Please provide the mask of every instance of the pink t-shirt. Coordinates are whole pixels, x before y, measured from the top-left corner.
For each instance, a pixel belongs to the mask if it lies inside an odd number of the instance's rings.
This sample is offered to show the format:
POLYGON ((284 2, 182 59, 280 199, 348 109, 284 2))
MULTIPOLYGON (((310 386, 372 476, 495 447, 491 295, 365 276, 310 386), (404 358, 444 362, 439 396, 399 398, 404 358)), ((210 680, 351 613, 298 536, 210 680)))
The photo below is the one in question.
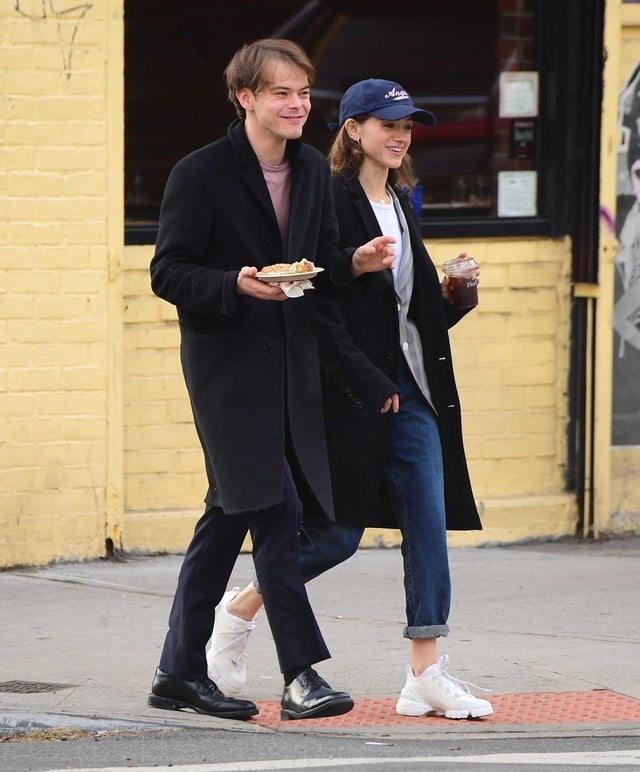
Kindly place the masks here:
POLYGON ((288 161, 281 165, 275 166, 260 161, 260 163, 275 212, 281 236, 283 251, 283 258, 286 262, 288 247, 289 208, 290 194, 291 168, 288 161))

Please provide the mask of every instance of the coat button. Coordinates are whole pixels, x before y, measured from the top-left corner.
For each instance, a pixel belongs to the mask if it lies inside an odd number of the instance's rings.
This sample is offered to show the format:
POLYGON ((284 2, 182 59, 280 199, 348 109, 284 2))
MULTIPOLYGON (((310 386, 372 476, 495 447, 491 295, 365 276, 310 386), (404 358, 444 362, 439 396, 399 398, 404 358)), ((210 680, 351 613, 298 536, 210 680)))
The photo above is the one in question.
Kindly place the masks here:
POLYGON ((387 360, 392 360, 396 355, 396 351, 394 350, 388 350, 386 357, 387 360))
POLYGON ((270 342, 269 344, 268 342, 267 348, 269 353, 273 353, 274 352, 276 348, 276 344, 274 342, 270 342))

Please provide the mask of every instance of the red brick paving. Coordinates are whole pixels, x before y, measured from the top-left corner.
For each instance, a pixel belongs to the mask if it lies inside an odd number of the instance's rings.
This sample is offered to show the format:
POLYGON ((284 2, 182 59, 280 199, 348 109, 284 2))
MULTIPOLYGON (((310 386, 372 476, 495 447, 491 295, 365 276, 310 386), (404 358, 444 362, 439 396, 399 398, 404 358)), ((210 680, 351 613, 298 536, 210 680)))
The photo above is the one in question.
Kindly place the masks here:
MULTIPOLYGON (((474 724, 502 725, 508 724, 606 723, 629 722, 640 722, 640 700, 606 690, 587 691, 488 695, 495 712, 492 716, 474 720, 474 724)), ((456 723, 441 716, 406 717, 397 715, 395 711, 396 698, 356 698, 354 709, 345 715, 321 719, 308 719, 298 722, 283 722, 280 718, 280 702, 258 702, 259 716, 251 720, 264 727, 281 727, 285 725, 331 727, 415 726, 419 723, 436 727, 444 721, 448 724, 456 723)))

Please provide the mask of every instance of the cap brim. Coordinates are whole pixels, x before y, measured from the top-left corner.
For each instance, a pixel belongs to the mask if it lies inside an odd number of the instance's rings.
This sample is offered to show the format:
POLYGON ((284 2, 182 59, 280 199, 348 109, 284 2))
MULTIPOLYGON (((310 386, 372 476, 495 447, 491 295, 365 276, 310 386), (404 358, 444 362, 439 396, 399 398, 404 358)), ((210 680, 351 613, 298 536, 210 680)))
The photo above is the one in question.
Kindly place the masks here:
POLYGON ((370 113, 372 115, 379 118, 389 120, 399 120, 403 118, 410 117, 415 121, 424 125, 434 125, 436 122, 436 118, 431 112, 420 109, 407 110, 407 107, 399 104, 381 108, 370 113))

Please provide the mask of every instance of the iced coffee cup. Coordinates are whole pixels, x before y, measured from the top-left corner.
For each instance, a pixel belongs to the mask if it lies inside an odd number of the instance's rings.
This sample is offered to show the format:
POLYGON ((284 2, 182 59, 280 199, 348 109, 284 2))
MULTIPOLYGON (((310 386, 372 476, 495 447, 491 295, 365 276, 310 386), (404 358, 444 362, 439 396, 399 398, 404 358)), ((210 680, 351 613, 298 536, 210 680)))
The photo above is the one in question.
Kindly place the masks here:
POLYGON ((454 305, 458 308, 471 308, 477 306, 478 302, 477 279, 477 273, 478 265, 474 257, 460 257, 446 261, 443 266, 443 272, 449 279, 448 285, 450 290, 454 305))

